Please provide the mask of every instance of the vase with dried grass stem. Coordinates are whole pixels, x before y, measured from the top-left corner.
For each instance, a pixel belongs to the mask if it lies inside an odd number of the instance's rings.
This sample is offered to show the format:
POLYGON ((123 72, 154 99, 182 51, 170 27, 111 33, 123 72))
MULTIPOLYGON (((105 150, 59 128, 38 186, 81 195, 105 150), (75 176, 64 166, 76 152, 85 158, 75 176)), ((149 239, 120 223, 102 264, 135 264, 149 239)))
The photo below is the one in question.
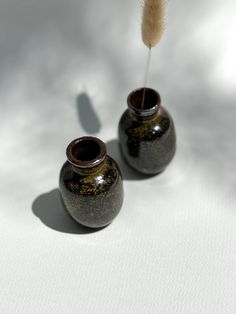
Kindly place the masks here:
POLYGON ((121 152, 124 158, 131 167, 140 172, 147 175, 152 175, 160 173, 166 168, 173 158, 176 150, 176 133, 172 117, 162 105, 159 93, 155 90, 147 87, 148 76, 151 57, 151 50, 160 40, 163 33, 164 27, 165 0, 145 0, 144 3, 142 29, 142 38, 144 43, 148 48, 148 58, 145 73, 144 87, 133 91, 129 95, 127 100, 128 108, 123 114, 119 122, 119 137, 121 152))

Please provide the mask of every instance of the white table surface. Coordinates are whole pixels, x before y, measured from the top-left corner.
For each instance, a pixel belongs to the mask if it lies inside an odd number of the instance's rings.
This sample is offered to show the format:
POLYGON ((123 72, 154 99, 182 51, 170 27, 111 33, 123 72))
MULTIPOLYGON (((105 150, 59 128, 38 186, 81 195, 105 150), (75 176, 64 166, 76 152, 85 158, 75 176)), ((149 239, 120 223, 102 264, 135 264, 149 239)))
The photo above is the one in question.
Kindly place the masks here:
POLYGON ((0 0, 0 137, 1 141, 0 158, 0 314, 29 313, 87 313, 236 314, 236 148, 235 144, 236 124, 236 48, 235 29, 236 1, 211 0, 201 1, 189 0, 169 1, 165 35, 159 46, 153 50, 149 86, 159 90, 164 105, 174 117, 178 138, 178 150, 173 162, 163 174, 146 180, 141 180, 122 163, 117 146, 117 124, 122 113, 126 108, 126 97, 133 89, 142 85, 147 52, 140 38, 141 1, 75 0, 0 0), (58 198, 58 177, 60 168, 65 160, 65 148, 70 141, 86 134, 97 136, 106 142, 110 154, 118 161, 124 176, 125 200, 119 216, 110 226, 98 232, 88 233, 72 222, 64 213, 58 198))

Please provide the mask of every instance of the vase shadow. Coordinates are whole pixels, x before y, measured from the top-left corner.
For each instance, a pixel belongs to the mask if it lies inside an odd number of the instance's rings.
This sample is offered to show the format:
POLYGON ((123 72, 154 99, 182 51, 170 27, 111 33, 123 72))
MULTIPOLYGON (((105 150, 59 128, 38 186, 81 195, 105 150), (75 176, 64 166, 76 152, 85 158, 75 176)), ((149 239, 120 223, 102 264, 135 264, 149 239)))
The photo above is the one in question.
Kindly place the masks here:
POLYGON ((119 144, 120 146, 118 139, 115 139, 108 141, 106 144, 108 155, 110 155, 117 163, 121 171, 123 179, 126 180, 147 180, 155 176, 156 175, 147 175, 139 173, 130 167, 124 159, 121 154, 119 144))
POLYGON ((60 197, 60 193, 59 189, 55 189, 47 193, 42 194, 35 199, 32 205, 32 211, 36 217, 40 219, 43 224, 52 229, 60 232, 72 234, 87 234, 94 233, 105 228, 94 229, 88 228, 81 225, 75 222, 66 212, 64 208, 60 197))
POLYGON ((91 100, 89 96, 86 92, 82 92, 77 96, 76 101, 76 105, 78 116, 79 122, 83 128, 85 132, 86 132, 90 134, 95 134, 99 132, 101 128, 101 124, 99 119, 93 107, 91 100))

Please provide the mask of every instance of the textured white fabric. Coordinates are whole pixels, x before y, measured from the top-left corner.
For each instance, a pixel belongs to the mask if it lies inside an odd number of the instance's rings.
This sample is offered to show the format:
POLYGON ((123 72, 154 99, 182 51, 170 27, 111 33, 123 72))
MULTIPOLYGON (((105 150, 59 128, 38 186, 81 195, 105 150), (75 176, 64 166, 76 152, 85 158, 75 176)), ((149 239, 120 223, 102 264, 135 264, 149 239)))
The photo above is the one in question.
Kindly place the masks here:
POLYGON ((162 175, 142 181, 125 166, 119 155, 117 144, 117 127, 120 116, 126 108, 126 97, 131 90, 142 85, 147 53, 140 36, 141 6, 139 1, 77 0, 0 0, 0 140, 0 194, 0 314, 29 313, 89 313, 236 314, 236 185, 235 172, 236 150, 235 144, 236 118, 235 94, 236 78, 235 1, 206 0, 201 2, 193 0, 169 1, 166 31, 160 45, 153 50, 149 85, 159 91, 164 105, 174 117, 178 138, 178 149, 174 161, 162 175), (108 143, 108 150, 120 165, 124 175, 125 201, 121 212, 112 224, 99 232, 86 234, 64 214, 59 201, 57 188, 59 171, 65 159, 65 148, 71 140, 85 134, 95 135, 108 143))

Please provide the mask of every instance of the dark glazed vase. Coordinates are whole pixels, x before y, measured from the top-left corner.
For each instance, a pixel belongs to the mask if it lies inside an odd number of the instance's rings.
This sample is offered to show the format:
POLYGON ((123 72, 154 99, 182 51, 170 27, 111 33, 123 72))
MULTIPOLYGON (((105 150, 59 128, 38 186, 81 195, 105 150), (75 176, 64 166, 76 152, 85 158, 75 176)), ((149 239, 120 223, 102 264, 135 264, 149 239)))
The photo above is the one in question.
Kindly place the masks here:
POLYGON ((123 200, 123 184, 120 171, 115 161, 106 154, 106 148, 104 143, 99 139, 92 137, 82 137, 71 142, 67 148, 67 160, 61 170, 59 183, 62 200, 67 211, 75 221, 85 226, 92 228, 99 228, 110 224, 120 211, 123 200))
POLYGON ((124 158, 130 166, 141 173, 148 175, 152 175, 157 174, 163 171, 171 161, 175 153, 176 147, 176 135, 173 121, 169 113, 161 105, 161 99, 158 92, 150 88, 146 88, 145 95, 145 100, 142 110, 141 108, 144 88, 133 91, 127 98, 128 108, 123 114, 119 123, 119 138, 121 151, 124 158))

